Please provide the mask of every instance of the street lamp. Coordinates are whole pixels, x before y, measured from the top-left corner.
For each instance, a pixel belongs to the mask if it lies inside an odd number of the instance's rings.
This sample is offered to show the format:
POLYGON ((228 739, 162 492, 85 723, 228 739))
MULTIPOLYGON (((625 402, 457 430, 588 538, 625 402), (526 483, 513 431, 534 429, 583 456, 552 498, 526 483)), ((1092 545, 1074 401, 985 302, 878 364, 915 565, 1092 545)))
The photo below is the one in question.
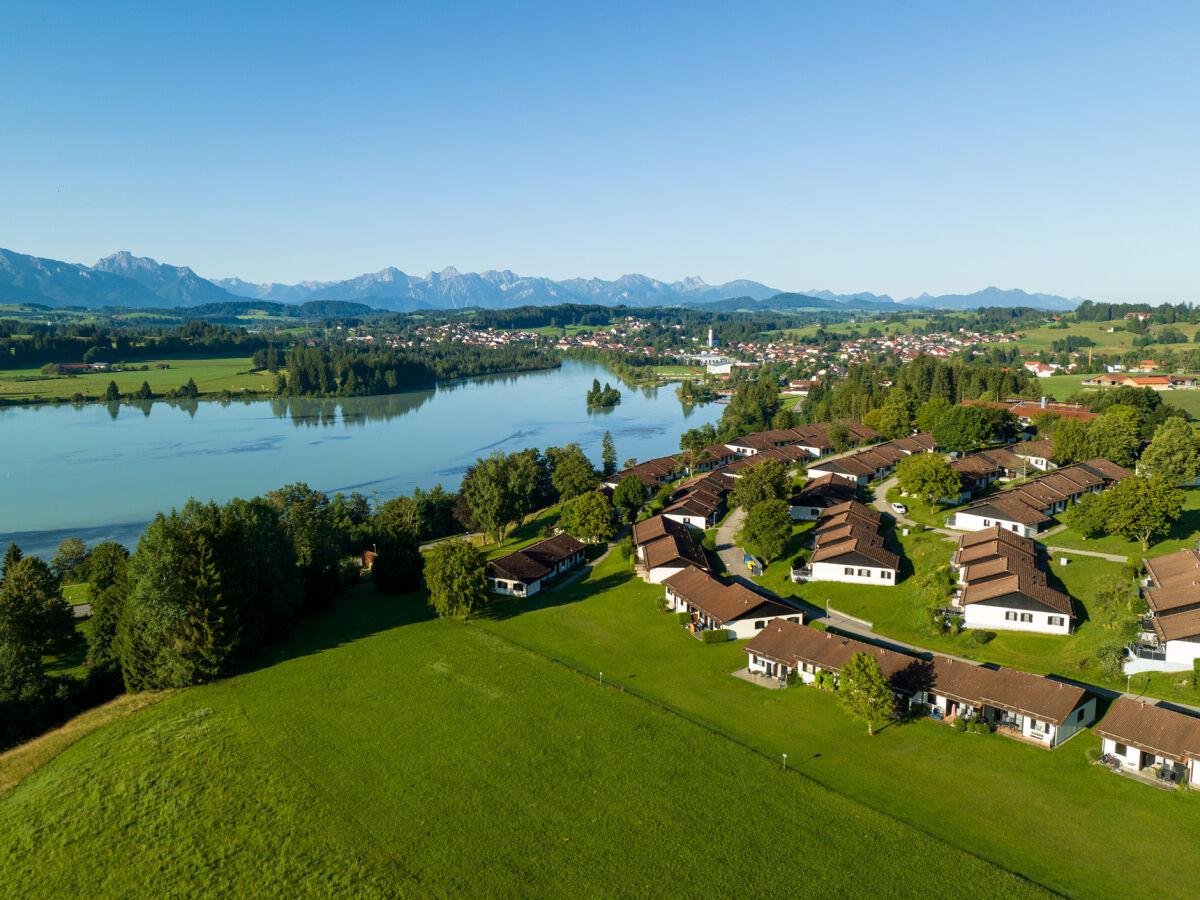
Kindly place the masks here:
POLYGON ((787 758, 787 754, 783 752, 782 756, 783 764, 783 769, 787 770, 786 769, 787 758))
POLYGON ((599 674, 599 682, 602 686, 603 682, 603 675, 602 670, 599 674))

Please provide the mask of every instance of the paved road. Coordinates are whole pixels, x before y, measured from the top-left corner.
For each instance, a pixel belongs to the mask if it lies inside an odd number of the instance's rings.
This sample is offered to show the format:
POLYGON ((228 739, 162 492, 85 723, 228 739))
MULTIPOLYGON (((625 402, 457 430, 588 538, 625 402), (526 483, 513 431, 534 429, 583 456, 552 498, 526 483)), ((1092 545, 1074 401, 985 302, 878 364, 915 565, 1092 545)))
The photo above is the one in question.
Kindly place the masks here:
POLYGON ((1127 561, 1128 557, 1116 554, 1109 554, 1100 552, 1083 550, 1078 549, 1047 546, 1047 550, 1052 553, 1074 554, 1103 559, 1114 562, 1123 563, 1127 561))
POLYGON ((898 515, 891 510, 890 502, 886 498, 887 491, 897 486, 898 482, 897 478, 893 476, 876 485, 873 489, 872 504, 874 508, 893 517, 898 525, 933 531, 955 540, 963 533, 940 527, 926 526, 905 516, 898 515))

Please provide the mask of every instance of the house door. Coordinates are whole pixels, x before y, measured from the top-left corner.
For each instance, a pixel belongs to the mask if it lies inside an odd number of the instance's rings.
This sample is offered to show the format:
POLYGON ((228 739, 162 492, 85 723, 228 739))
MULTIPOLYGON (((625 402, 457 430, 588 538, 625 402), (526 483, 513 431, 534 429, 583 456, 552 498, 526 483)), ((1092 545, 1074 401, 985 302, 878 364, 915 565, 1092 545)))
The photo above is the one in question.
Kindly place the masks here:
POLYGON ((958 704, 956 701, 948 700, 947 703, 947 718, 952 718, 956 716, 958 708, 958 704))

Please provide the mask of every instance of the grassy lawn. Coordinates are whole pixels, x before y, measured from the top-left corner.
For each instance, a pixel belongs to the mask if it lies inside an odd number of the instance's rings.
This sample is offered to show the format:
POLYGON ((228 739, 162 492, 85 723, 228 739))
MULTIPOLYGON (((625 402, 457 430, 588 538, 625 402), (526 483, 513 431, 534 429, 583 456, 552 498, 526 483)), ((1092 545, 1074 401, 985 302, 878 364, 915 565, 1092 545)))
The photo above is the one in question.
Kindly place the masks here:
POLYGON ((1052 546, 1123 555, 1139 554, 1151 558, 1196 545, 1196 537, 1200 532, 1200 489, 1189 489, 1184 491, 1185 499, 1182 515, 1165 538, 1151 545, 1149 550, 1143 554, 1140 542, 1127 540, 1118 536, 1107 536, 1096 538, 1085 538, 1072 528, 1067 528, 1044 538, 1045 543, 1052 546))
POLYGON ((208 359, 155 360, 136 363, 150 367, 146 371, 102 372, 72 376, 42 376, 38 368, 0 370, 0 399, 19 400, 48 400, 70 397, 77 392, 92 400, 102 398, 109 381, 115 381, 121 394, 134 393, 144 381, 148 383, 153 391, 160 394, 169 389, 183 386, 190 378, 194 379, 201 393, 217 393, 226 389, 232 392, 244 390, 273 391, 275 376, 265 372, 249 372, 251 361, 249 357, 223 357, 208 359), (158 370, 156 364, 166 362, 170 369, 158 370), (15 380, 20 377, 34 377, 38 380, 15 380))
POLYGON ((886 493, 886 500, 890 503, 901 503, 908 509, 907 518, 929 527, 945 528, 945 520, 963 506, 950 507, 939 504, 935 510, 931 510, 929 504, 917 498, 902 496, 901 492, 898 487, 892 487, 886 493))
MULTIPOLYGON (((631 579, 613 555, 583 583, 571 586, 559 597, 507 602, 485 626, 510 639, 586 672, 603 671, 605 679, 778 760, 786 751, 790 765, 832 789, 892 815, 969 852, 981 855, 1065 895, 1106 897, 1123 890, 1140 896, 1177 894, 1177 886, 1200 876, 1200 855, 1175 854, 1187 871, 1174 871, 1170 879, 1147 879, 1144 867, 1130 861, 1152 859, 1164 846, 1188 846, 1200 836, 1200 798, 1156 791, 1086 764, 1098 754, 1099 740, 1088 732, 1051 753, 1002 738, 961 735, 933 721, 888 728, 873 739, 841 709, 833 696, 806 687, 771 692, 728 676, 746 662, 738 644, 702 645, 681 631, 670 616, 655 611, 660 589, 631 579), (1113 823, 1121 823, 1121 852, 1112 852, 1113 823)), ((914 853, 911 863, 893 874, 899 879, 922 868, 928 858, 914 853)), ((911 888, 898 880, 886 894, 907 894, 911 888)), ((946 888, 968 890, 968 882, 957 879, 946 888)), ((918 547, 905 550, 922 558, 918 547)), ((948 556, 949 543, 937 551, 948 556)))
MULTIPOLYGON (((998 740, 970 742, 936 725, 889 729, 875 741, 817 691, 767 692, 727 676, 740 657, 735 646, 705 648, 653 611, 653 602, 619 570, 593 574, 590 599, 579 604, 543 597, 547 606, 520 616, 520 607, 498 610, 495 620, 471 625, 427 620, 420 597, 384 598, 367 589, 306 625, 294 639, 243 676, 176 694, 85 736, 0 798, 0 877, 26 897, 153 895, 518 896, 778 896, 798 889, 816 896, 1036 896, 1044 892, 974 854, 1007 855, 992 838, 959 850, 925 832, 818 785, 804 773, 871 771, 886 757, 885 790, 894 788, 900 753, 912 745, 935 760, 947 750, 981 754, 982 784, 992 791, 1007 762, 1052 757, 998 740), (546 641, 589 671, 603 664, 605 683, 517 645, 546 641), (700 706, 699 724, 663 708, 679 690, 700 706), (760 744, 750 748, 721 736, 726 724, 760 744), (646 703, 625 686, 662 694, 646 703), (790 750, 788 769, 780 765, 779 748, 790 750), (870 752, 848 763, 859 746, 870 752)), ((1100 794, 1148 807, 1153 793, 1079 764, 1075 778, 1095 777, 1100 794)), ((1102 860, 1097 870, 1118 890, 1133 878, 1107 872, 1102 860)), ((1134 815, 1131 853, 1140 850, 1143 822, 1134 815)), ((1196 863, 1185 855, 1175 874, 1187 879, 1196 863)), ((1189 828, 1193 805, 1178 805, 1189 828)), ((933 791, 903 787, 917 800, 933 791)))
POLYGON ((61 591, 63 598, 68 605, 76 605, 89 603, 91 599, 91 585, 85 582, 74 584, 62 584, 61 591))

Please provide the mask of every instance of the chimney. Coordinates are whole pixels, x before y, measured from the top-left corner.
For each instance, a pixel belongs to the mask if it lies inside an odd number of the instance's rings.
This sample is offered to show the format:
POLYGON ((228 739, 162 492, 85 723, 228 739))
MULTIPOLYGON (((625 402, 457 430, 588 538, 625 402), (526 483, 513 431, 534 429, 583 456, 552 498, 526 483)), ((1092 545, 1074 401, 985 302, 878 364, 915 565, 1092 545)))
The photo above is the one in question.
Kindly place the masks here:
POLYGON ((1046 410, 1047 406, 1047 397, 1042 395, 1041 400, 1041 408, 1046 410))

